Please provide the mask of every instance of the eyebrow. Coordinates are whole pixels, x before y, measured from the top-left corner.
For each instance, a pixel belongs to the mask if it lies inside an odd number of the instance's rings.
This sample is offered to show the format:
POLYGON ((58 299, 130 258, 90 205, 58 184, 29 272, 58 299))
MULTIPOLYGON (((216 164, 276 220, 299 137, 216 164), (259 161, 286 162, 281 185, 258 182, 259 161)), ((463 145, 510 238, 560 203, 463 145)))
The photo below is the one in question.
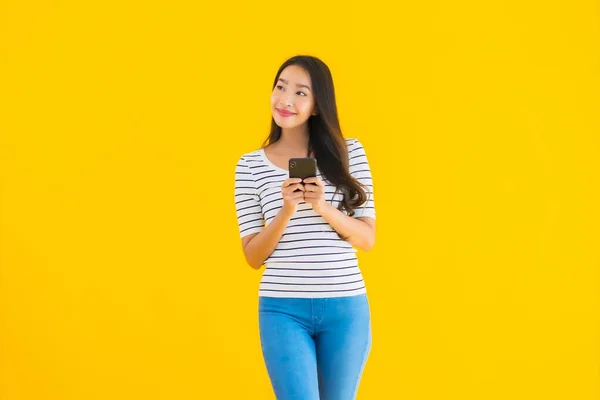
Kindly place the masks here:
MULTIPOLYGON (((302 84, 296 84, 297 87, 304 87, 308 89, 309 90, 311 90, 309 86, 302 84)), ((281 78, 280 78, 277 80, 284 82, 282 83, 288 84, 288 81, 281 78)))

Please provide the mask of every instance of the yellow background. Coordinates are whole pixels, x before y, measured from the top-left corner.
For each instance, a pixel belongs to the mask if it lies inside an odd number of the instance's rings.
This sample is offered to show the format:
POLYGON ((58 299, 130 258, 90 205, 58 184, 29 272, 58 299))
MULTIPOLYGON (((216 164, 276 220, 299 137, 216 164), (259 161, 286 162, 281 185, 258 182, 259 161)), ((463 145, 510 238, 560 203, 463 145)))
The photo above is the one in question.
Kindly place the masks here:
POLYGON ((451 1, 390 3, 376 2, 263 2, 259 4, 167 1, 38 2, 0 1, 0 334, 1 396, 2 400, 43 399, 274 399, 260 352, 257 322, 259 273, 244 264, 233 203, 234 167, 241 154, 258 148, 270 129, 269 96, 277 67, 292 54, 311 54, 323 59, 332 69, 343 133, 363 142, 373 171, 378 218, 377 243, 371 252, 359 254, 372 308, 374 343, 359 391, 359 399, 541 399, 590 400, 600 398, 598 316, 600 124, 600 21, 597 1, 451 1))

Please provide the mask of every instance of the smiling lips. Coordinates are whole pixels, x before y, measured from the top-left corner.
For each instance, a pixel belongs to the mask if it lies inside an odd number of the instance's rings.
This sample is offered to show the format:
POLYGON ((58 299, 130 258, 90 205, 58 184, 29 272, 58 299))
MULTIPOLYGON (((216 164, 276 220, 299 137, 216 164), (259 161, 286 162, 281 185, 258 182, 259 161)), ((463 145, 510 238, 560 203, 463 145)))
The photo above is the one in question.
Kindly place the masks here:
POLYGON ((296 114, 288 111, 283 110, 276 108, 276 110, 281 116, 286 117, 292 116, 296 114))

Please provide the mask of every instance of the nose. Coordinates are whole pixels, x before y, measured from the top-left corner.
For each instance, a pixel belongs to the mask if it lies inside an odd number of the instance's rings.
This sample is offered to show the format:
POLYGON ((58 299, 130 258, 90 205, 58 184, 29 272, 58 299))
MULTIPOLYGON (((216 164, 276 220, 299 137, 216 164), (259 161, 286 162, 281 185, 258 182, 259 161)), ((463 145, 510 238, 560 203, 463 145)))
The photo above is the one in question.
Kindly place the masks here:
POLYGON ((287 107, 289 105, 293 104, 292 97, 292 95, 290 94, 283 94, 280 100, 283 107, 287 107))

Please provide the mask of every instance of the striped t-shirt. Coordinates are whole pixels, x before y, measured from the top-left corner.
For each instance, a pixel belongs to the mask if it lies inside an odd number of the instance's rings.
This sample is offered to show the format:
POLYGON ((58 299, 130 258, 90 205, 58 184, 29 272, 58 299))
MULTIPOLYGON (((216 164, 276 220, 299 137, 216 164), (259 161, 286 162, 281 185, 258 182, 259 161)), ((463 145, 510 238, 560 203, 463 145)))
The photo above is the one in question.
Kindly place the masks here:
MULTIPOLYGON (((297 207, 275 249, 264 262, 266 266, 259 287, 259 296, 276 297, 316 298, 349 296, 367 293, 356 255, 356 249, 348 242, 340 237, 327 221, 313 210, 310 203, 300 202, 297 207)), ((242 155, 237 163, 235 173, 235 203, 240 237, 259 232, 273 220, 283 205, 281 186, 289 176, 288 170, 279 167, 270 162, 262 148, 242 155)), ((354 210, 354 217, 375 217, 373 186, 371 174, 364 148, 357 139, 347 138, 349 157, 349 171, 366 189, 367 201, 354 210)), ((325 200, 337 208, 342 197, 341 192, 335 193, 335 187, 325 180, 317 165, 317 177, 323 180, 325 187, 325 200)))

